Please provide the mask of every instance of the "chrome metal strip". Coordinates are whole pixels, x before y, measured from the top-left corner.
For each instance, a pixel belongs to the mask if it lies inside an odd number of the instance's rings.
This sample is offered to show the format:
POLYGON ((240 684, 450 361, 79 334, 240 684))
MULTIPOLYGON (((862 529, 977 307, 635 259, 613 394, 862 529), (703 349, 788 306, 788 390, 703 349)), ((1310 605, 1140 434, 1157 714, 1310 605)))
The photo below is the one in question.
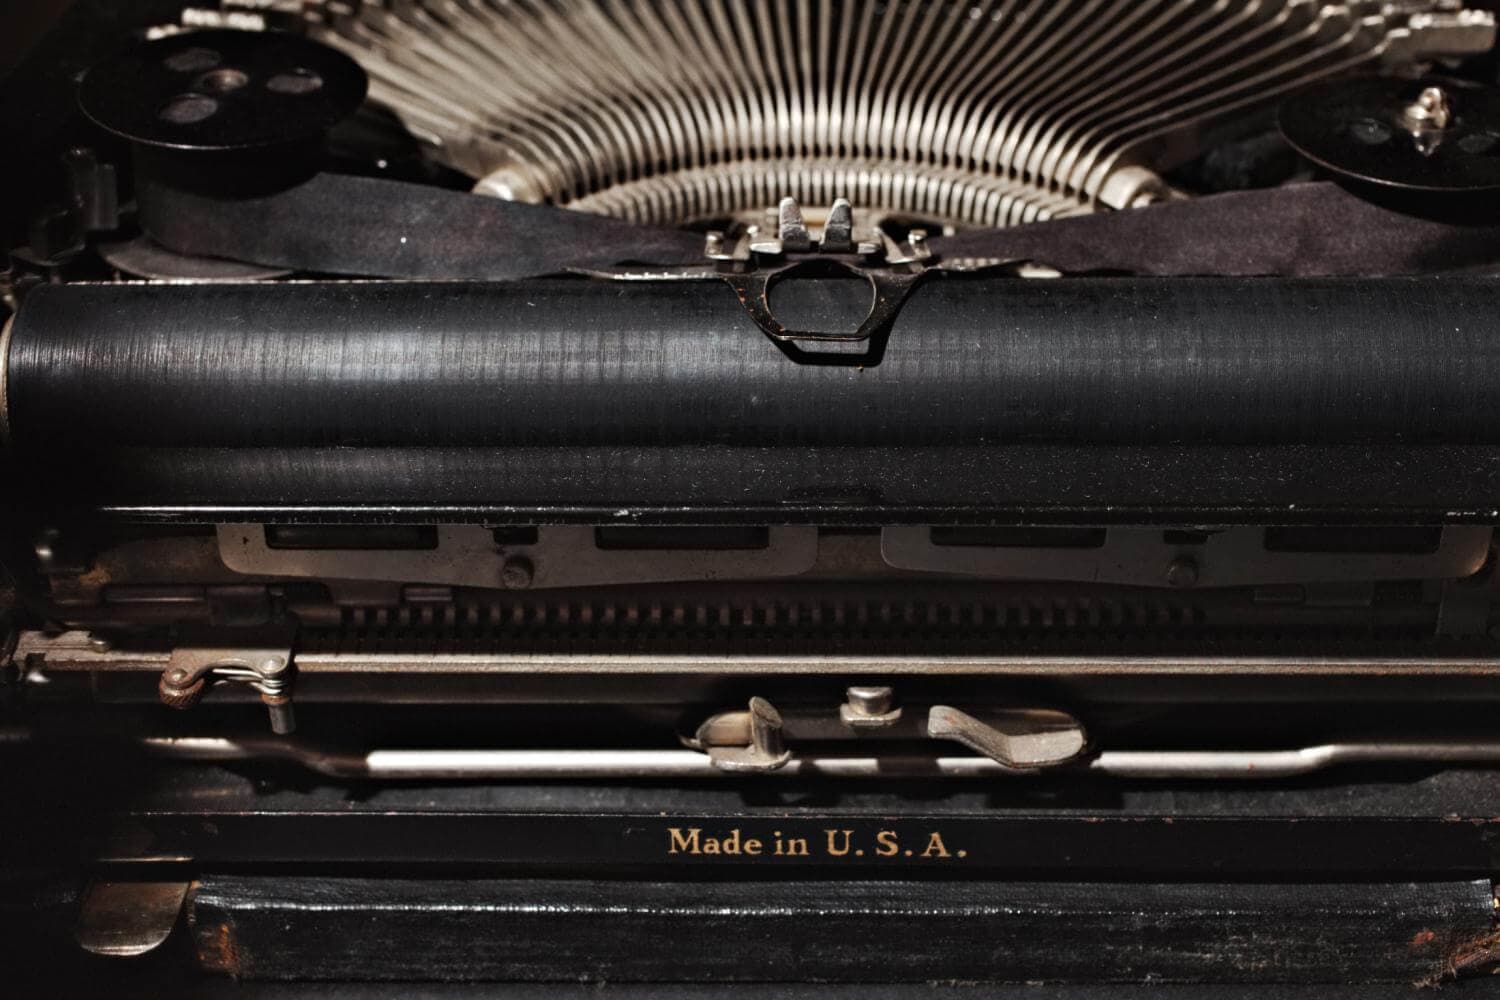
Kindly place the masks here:
MULTIPOLYGON (((736 773, 715 767, 707 754, 689 750, 421 750, 378 749, 362 753, 329 753, 276 740, 205 737, 150 737, 140 741, 147 751, 169 758, 211 762, 239 761, 263 758, 292 761, 322 775, 338 779, 519 781, 524 780, 639 780, 722 778, 736 773)), ((1104 751, 1079 769, 1115 778, 1160 780, 1167 779, 1260 780, 1299 776, 1354 763, 1486 765, 1500 764, 1500 741, 1467 742, 1368 742, 1332 743, 1286 750, 1244 751, 1104 751)), ((1016 777, 1019 773, 981 756, 794 756, 773 774, 787 777, 852 779, 918 777, 975 778, 1016 777)))
MULTIPOLYGON (((389 652, 356 653, 309 650, 294 653, 299 674, 696 675, 947 676, 1206 676, 1490 676, 1500 673, 1500 658, 1469 656, 1423 658, 1339 656, 1121 656, 1117 655, 1067 656, 1024 655, 875 657, 871 656, 721 655, 389 652)), ((165 670, 171 650, 123 650, 97 646, 89 632, 72 631, 51 636, 36 630, 21 632, 14 656, 16 663, 44 672, 115 672, 165 670)))

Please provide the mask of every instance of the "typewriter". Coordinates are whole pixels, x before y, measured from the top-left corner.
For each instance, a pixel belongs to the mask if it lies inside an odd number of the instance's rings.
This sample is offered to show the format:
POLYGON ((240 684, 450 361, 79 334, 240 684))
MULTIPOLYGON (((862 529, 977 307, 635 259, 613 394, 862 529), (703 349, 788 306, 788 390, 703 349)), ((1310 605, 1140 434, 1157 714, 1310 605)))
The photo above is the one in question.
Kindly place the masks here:
POLYGON ((0 14, 0 321, 0 975, 10 995, 373 996, 1112 997, 1473 995, 1500 969, 1500 631, 1494 551, 1500 515, 1500 98, 1495 4, 1430 0, 73 0, 0 14))

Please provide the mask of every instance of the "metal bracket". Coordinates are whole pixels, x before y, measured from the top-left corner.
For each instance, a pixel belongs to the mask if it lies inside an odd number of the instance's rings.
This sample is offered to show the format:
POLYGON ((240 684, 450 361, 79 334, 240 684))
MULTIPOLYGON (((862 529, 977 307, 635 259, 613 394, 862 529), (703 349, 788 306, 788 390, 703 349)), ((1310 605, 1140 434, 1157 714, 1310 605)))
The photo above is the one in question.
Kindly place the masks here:
POLYGON ((187 709, 196 705, 210 684, 225 683, 242 683, 256 690, 267 708, 272 731, 282 736, 295 730, 295 718, 291 699, 292 653, 289 647, 241 649, 180 647, 173 649, 158 685, 160 699, 169 707, 187 709))
POLYGON ((789 329, 778 320, 770 304, 770 292, 780 282, 807 268, 807 261, 791 261, 766 270, 724 273, 720 276, 735 292, 743 308, 758 327, 797 362, 813 364, 872 365, 883 355, 883 339, 911 292, 923 277, 922 271, 909 272, 874 269, 843 261, 819 262, 865 280, 871 287, 873 298, 869 314, 853 332, 821 332, 789 329), (817 345, 866 345, 864 350, 854 352, 819 349, 817 345))
POLYGON ((911 229, 903 245, 877 227, 857 228, 850 201, 838 197, 829 208, 821 234, 814 239, 794 198, 782 198, 777 211, 777 232, 771 236, 755 225, 706 233, 705 256, 712 264, 643 271, 639 269, 587 269, 580 273, 610 280, 721 280, 730 286, 750 319, 792 360, 806 364, 872 366, 881 360, 890 328, 912 291, 927 275, 938 272, 970 273, 1018 265, 1021 261, 984 258, 937 259, 927 242, 926 231, 911 229), (772 290, 779 282, 811 269, 829 269, 865 280, 872 290, 872 304, 866 316, 853 331, 816 331, 789 328, 777 318, 769 300, 772 290))
POLYGON ((437 525, 435 547, 428 549, 335 549, 271 547, 262 524, 223 524, 217 530, 220 557, 228 568, 238 573, 260 576, 382 581, 512 589, 541 589, 635 583, 791 577, 807 572, 817 560, 818 529, 802 526, 769 527, 765 548, 736 550, 704 549, 607 549, 599 546, 593 527, 543 526, 532 543, 498 543, 492 531, 480 525, 437 525))
POLYGON ((1110 528, 1101 530, 1098 544, 1083 547, 962 543, 938 544, 928 526, 902 526, 882 528, 881 550, 884 560, 894 568, 998 579, 1051 580, 1182 588, 1373 581, 1379 579, 1450 579, 1468 577, 1479 571, 1488 557, 1494 531, 1489 527, 1449 526, 1442 528, 1434 549, 1422 552, 1339 551, 1278 551, 1269 547, 1266 529, 1255 527, 1220 529, 1174 542, 1162 529, 1110 528))

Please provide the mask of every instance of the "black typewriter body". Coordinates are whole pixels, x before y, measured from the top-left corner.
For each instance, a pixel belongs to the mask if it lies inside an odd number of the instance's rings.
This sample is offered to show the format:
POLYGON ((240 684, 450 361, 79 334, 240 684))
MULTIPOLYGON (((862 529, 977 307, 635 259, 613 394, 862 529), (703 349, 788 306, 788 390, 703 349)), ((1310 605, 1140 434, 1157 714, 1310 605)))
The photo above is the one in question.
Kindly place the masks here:
POLYGON ((1421 0, 1400 3, 744 0, 226 0, 221 4, 72 2, 0 14, 3 262, 0 285, 0 979, 21 997, 91 989, 192 996, 1200 996, 1384 996, 1488 989, 1500 958, 1500 621, 1494 577, 1500 474, 1500 106, 1492 4, 1421 0))

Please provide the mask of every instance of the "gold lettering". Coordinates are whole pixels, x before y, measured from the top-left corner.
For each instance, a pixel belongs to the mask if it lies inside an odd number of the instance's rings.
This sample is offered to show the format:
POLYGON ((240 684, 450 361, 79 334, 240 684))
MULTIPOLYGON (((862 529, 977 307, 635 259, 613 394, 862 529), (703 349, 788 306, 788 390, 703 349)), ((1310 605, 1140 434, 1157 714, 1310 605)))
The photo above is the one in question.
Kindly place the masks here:
MULTIPOLYGON (((687 828, 669 827, 668 832, 668 855, 811 857, 809 838, 785 836, 780 830, 768 831, 760 837, 747 836, 741 827, 711 834, 698 827, 687 828)), ((871 854, 877 858, 915 857, 919 854, 913 847, 903 847, 899 831, 889 829, 874 831, 873 845, 862 846, 856 850, 854 829, 824 828, 824 856, 832 858, 861 857, 871 854)), ((937 859, 966 858, 968 851, 950 849, 941 832, 933 831, 927 835, 920 857, 937 859)))
POLYGON ((691 828, 685 838, 679 828, 669 828, 669 854, 685 853, 696 854, 700 853, 699 839, 701 832, 701 828, 691 828))
POLYGON ((939 833, 934 831, 930 836, 926 849, 922 853, 922 857, 936 856, 945 858, 951 856, 950 855, 939 833))

